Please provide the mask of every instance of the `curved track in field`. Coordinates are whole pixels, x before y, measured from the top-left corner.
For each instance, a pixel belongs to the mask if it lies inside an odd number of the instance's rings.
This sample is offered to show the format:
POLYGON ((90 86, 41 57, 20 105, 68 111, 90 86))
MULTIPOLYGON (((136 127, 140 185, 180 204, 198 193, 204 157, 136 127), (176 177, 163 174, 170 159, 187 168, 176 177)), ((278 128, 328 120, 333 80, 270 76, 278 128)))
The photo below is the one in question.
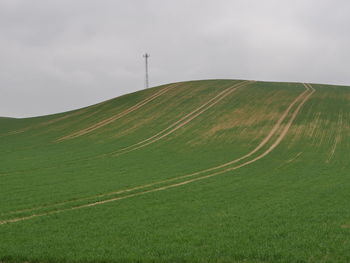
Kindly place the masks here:
POLYGON ((158 141, 170 135, 190 122, 194 119, 201 115, 212 107, 219 103, 222 100, 235 91, 239 88, 249 85, 253 81, 244 81, 228 88, 218 94, 214 97, 197 108, 166 128, 154 135, 144 140, 129 146, 108 154, 102 155, 104 156, 109 155, 116 156, 136 150, 145 147, 158 141))
MULTIPOLYGON (((25 132, 32 129, 43 127, 56 123, 63 120, 66 120, 72 117, 78 116, 83 114, 87 111, 92 109, 113 99, 108 100, 88 107, 83 109, 78 110, 60 117, 55 118, 51 120, 45 121, 44 122, 33 125, 28 126, 21 129, 11 131, 1 134, 0 133, 0 137, 8 136, 17 134, 25 132)), ((154 94, 149 97, 144 100, 144 101, 156 95, 157 94, 154 94)), ((177 84, 172 84, 174 85, 181 84, 179 83, 175 83, 177 84)), ((98 111, 94 112, 98 114, 98 111)), ((57 141, 61 139, 60 137, 57 141)), ((136 106, 135 104, 133 107, 136 106)), ((65 136, 66 137, 70 135, 65 136)))
POLYGON ((130 113, 135 111, 139 109, 155 99, 169 91, 171 89, 179 85, 181 83, 177 83, 169 86, 159 91, 140 102, 125 110, 120 113, 117 114, 104 120, 98 122, 84 129, 77 131, 73 133, 57 139, 55 142, 60 142, 71 139, 79 137, 92 132, 109 124, 125 116, 130 113))
MULTIPOLYGON (((209 109, 214 106, 218 103, 223 99, 234 92, 238 88, 244 87, 254 82, 255 81, 242 81, 226 89, 215 96, 209 100, 193 111, 189 113, 166 128, 154 135, 142 141, 119 150, 86 158, 79 158, 67 161, 70 163, 73 161, 87 161, 96 159, 100 158, 111 157, 116 157, 123 154, 140 149, 156 142, 170 135, 177 130, 181 128, 190 122, 197 117, 201 115, 209 109)), ((55 167, 51 165, 50 168, 55 167)), ((38 170, 42 168, 38 168, 38 170)), ((5 175, 8 176, 9 174, 5 175)))
MULTIPOLYGON (((133 151, 146 146, 159 140, 169 135, 174 132, 205 112, 216 104, 239 88, 245 87, 254 82, 255 81, 242 81, 220 92, 197 108, 158 133, 140 142, 124 148, 128 150, 128 152, 133 151), (147 143, 146 145, 141 143, 147 143)), ((41 206, 33 208, 18 210, 11 212, 5 214, 11 214, 31 211, 43 208, 53 207, 81 200, 85 200, 87 198, 80 198, 73 201, 66 201, 49 205, 41 206)), ((113 155, 115 152, 105 154, 83 159, 75 159, 77 160, 84 161, 113 155)))
POLYGON ((137 190, 144 190, 139 192, 124 195, 99 201, 92 202, 67 208, 44 212, 0 221, 0 224, 12 223, 52 214, 62 213, 62 212, 84 208, 98 205, 150 193, 177 187, 225 173, 235 170, 253 163, 261 159, 273 151, 281 142, 287 134, 292 124, 303 106, 313 94, 316 90, 309 84, 303 84, 306 90, 295 99, 290 105, 267 136, 254 150, 240 158, 219 166, 198 172, 145 185, 110 193, 98 195, 93 198, 96 198, 127 193, 137 190), (244 161, 243 160, 247 159, 264 147, 267 143, 271 143, 270 146, 257 156, 252 159, 244 161), (146 189, 150 187, 180 180, 186 178, 186 180, 162 186, 147 190, 146 189), (275 135, 279 135, 276 139, 271 141, 271 138, 275 135), (242 160, 243 162, 234 166, 230 166, 233 164, 238 163, 242 160), (204 174, 209 172, 211 173, 196 177, 196 175, 204 174), (282 122, 287 120, 287 122, 283 127, 282 122), (291 115, 288 121, 288 114, 292 114, 291 115), (187 179, 191 177, 195 177, 196 178, 187 179), (292 111, 294 106, 297 107, 292 111), (281 129, 280 134, 277 133, 281 129))
MULTIPOLYGON (((87 109, 83 109, 72 113, 64 115, 65 116, 60 117, 47 121, 33 125, 17 130, 12 131, 2 134, 0 134, 0 137, 2 137, 17 134, 25 132, 32 129, 43 127, 56 123, 60 121, 65 120, 72 117, 80 115, 86 112, 87 109)), ((90 110, 91 108, 91 107, 95 107, 91 105, 90 110)))

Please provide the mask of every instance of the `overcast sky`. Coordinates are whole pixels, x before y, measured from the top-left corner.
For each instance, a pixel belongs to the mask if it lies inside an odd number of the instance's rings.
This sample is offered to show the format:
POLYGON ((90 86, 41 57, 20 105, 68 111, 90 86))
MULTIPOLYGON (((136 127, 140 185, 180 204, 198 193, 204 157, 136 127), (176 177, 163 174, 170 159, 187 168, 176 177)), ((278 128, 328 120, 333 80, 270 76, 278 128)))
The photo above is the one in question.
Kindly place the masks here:
POLYGON ((0 116, 24 117, 56 113, 89 105, 127 93, 142 89, 144 85, 144 64, 142 53, 150 52, 150 86, 178 81, 215 78, 268 80, 350 84, 350 0, 344 0, 70 0, 0 0, 0 116))

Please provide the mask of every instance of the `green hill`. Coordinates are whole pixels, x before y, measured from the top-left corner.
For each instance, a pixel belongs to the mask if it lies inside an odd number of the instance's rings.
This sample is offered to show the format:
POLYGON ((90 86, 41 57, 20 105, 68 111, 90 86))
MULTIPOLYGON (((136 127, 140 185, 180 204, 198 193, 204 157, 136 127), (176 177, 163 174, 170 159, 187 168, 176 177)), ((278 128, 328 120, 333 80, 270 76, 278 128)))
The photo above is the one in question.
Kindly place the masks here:
POLYGON ((232 80, 207 80, 175 83, 140 91, 75 111, 41 117, 22 119, 0 118, 0 262, 350 262, 350 87, 314 84, 261 82, 232 80))

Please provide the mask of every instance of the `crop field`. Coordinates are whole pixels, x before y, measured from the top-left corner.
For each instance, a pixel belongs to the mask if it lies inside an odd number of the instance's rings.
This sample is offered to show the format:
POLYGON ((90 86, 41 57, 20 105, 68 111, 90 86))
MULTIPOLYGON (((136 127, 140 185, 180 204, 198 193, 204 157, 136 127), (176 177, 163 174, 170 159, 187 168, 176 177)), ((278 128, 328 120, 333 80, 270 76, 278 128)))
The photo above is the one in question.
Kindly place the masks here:
POLYGON ((300 83, 284 83, 236 80, 205 80, 174 83, 144 90, 71 112, 26 119, 0 118, 0 263, 27 262, 67 263, 72 262, 222 262, 350 262, 350 87, 300 83))

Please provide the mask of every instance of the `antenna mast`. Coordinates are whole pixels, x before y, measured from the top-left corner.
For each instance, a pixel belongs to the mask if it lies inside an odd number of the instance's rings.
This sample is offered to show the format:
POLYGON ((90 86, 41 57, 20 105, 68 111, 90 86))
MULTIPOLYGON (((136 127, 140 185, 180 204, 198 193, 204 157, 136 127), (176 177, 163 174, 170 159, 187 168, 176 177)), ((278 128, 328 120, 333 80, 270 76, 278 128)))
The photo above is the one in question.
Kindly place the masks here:
POLYGON ((151 56, 147 53, 146 52, 143 56, 145 59, 145 88, 147 89, 149 86, 149 81, 148 66, 148 58, 151 56))

